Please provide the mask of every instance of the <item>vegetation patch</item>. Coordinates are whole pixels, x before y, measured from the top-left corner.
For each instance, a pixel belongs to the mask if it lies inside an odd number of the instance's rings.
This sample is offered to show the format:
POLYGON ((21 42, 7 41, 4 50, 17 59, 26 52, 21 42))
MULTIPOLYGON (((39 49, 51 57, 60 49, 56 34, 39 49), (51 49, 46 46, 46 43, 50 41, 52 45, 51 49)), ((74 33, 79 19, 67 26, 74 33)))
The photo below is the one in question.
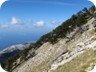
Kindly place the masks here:
MULTIPOLYGON (((69 62, 63 65, 64 65, 59 67, 54 71, 53 72, 86 72, 86 70, 87 68, 90 67, 90 65, 92 62, 93 64, 96 63, 96 51, 93 50, 91 49, 86 50, 86 52, 83 53, 84 53, 73 59, 74 59, 69 62)), ((92 66, 92 65, 91 66, 92 66)))

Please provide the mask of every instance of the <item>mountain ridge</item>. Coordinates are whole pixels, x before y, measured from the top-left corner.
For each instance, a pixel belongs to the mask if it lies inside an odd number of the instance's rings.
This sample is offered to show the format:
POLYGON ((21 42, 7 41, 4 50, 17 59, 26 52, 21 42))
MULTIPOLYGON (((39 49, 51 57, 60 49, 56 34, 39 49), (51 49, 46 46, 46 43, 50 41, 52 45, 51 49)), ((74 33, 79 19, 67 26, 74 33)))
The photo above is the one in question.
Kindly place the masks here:
POLYGON ((18 53, 23 50, 29 48, 30 44, 33 44, 31 43, 27 43, 23 44, 13 45, 9 47, 4 49, 5 50, 0 51, 0 62, 1 62, 7 59, 8 58, 13 56, 17 53, 18 53))

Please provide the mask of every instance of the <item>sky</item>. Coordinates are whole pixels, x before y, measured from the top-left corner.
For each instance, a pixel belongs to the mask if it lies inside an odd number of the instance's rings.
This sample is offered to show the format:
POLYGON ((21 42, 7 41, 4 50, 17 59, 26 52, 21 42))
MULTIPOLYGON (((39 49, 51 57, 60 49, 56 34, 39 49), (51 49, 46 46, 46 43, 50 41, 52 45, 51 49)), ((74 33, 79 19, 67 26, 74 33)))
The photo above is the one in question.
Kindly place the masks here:
POLYGON ((51 31, 61 24, 66 20, 72 16, 72 15, 77 13, 77 12, 81 10, 85 7, 89 8, 89 6, 90 8, 93 4, 87 0, 9 0, 3 4, 0 9, 0 50, 1 50, 12 45, 14 45, 24 43, 37 41, 41 36, 51 31))

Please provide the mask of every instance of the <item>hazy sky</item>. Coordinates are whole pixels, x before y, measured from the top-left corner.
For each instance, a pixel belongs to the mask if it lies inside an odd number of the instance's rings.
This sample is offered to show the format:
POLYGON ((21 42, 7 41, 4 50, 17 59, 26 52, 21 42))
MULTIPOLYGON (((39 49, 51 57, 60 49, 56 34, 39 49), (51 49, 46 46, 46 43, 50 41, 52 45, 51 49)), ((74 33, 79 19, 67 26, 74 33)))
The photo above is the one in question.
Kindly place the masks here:
POLYGON ((72 14, 74 14, 78 12, 80 10, 81 10, 85 7, 89 8, 89 7, 93 5, 92 3, 87 1, 88 0, 9 0, 3 4, 0 10, 0 47, 1 49, 8 46, 15 44, 22 43, 30 41, 36 41, 39 37, 48 32, 49 32, 55 28, 59 25, 64 21, 72 16, 72 14))

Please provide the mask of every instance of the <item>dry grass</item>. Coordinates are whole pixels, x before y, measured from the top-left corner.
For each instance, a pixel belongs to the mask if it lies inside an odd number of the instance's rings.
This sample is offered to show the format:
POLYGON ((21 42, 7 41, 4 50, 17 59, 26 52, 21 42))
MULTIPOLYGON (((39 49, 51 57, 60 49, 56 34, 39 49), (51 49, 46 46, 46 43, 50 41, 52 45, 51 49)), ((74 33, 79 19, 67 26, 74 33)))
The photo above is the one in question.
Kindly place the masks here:
POLYGON ((51 63, 50 65, 49 60, 51 59, 51 55, 49 58, 41 63, 37 66, 33 68, 26 72, 47 72, 48 70, 51 66, 51 63))
POLYGON ((87 72, 85 71, 89 66, 90 68, 90 64, 94 63, 92 64, 96 63, 96 51, 92 50, 93 49, 90 49, 86 50, 86 52, 80 55, 69 62, 65 64, 64 65, 59 67, 54 71, 52 72, 87 72))

